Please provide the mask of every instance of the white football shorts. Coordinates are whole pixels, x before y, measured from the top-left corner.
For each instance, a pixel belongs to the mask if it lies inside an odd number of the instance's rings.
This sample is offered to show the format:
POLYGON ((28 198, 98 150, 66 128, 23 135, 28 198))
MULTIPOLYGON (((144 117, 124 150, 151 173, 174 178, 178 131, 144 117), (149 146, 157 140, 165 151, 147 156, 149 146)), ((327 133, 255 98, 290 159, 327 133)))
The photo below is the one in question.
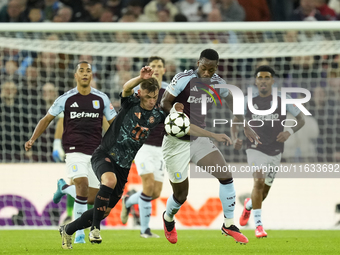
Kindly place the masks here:
MULTIPOLYGON (((267 166, 267 169, 271 169, 268 167, 273 167, 277 166, 278 167, 280 166, 281 158, 282 154, 281 153, 277 155, 273 156, 270 156, 264 153, 257 150, 251 149, 247 149, 246 151, 247 155, 247 159, 249 166, 256 166, 260 167, 261 165, 263 166, 267 166)), ((275 171, 267 171, 265 177, 265 184, 269 186, 272 186, 274 180, 277 172, 275 171)))
POLYGON ((152 173, 154 174, 154 180, 159 182, 163 182, 164 178, 165 168, 165 163, 163 159, 162 148, 160 147, 144 144, 139 150, 136 155, 135 158, 135 162, 139 176, 152 173))
POLYGON ((76 152, 72 153, 67 153, 66 156, 65 160, 67 169, 67 177, 71 179, 71 180, 82 177, 87 177, 89 182, 89 187, 99 189, 100 185, 100 183, 95 174, 92 168, 91 161, 91 155, 87 155, 82 153, 76 152))
POLYGON ((184 181, 188 176, 189 163, 191 162, 195 164, 204 157, 209 154, 218 149, 209 138, 205 137, 200 137, 195 140, 191 141, 185 141, 169 135, 164 136, 162 147, 165 163, 169 178, 172 183, 180 183, 184 181))

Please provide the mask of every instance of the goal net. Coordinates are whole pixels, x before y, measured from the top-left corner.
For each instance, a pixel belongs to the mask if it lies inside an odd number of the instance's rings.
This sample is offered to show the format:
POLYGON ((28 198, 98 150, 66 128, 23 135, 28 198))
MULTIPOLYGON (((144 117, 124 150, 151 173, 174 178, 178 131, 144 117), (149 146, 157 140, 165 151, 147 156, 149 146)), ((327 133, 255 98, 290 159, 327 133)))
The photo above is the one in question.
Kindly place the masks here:
MULTIPOLYGON (((75 86, 74 77, 74 68, 79 61, 86 60, 92 63, 94 80, 92 86, 96 87, 107 94, 115 107, 119 108, 119 94, 125 82, 136 75, 141 67, 145 64, 148 57, 157 55, 166 59, 166 73, 163 80, 169 82, 177 72, 195 68, 200 52, 207 48, 214 48, 220 55, 218 74, 230 84, 238 85, 245 93, 248 86, 254 85, 253 74, 256 66, 267 64, 273 67, 277 74, 277 86, 302 87, 311 91, 313 99, 305 106, 312 114, 302 132, 298 132, 287 146, 287 152, 283 157, 288 161, 332 162, 339 159, 340 149, 339 123, 340 67, 340 35, 337 22, 261 23, 202 23, 132 24, 17 24, 8 24, 0 28, 1 104, 0 127, 1 134, 0 145, 0 162, 52 162, 52 146, 55 127, 55 122, 51 124, 47 130, 36 142, 32 152, 28 153, 24 152, 24 144, 31 135, 40 118, 44 116, 56 97, 75 86)), ((222 146, 222 150, 228 162, 246 162, 244 150, 237 152, 231 147, 222 146)), ((221 118, 222 109, 215 107, 207 115, 208 129, 212 119, 221 118)), ((220 126, 217 131, 230 135, 230 126, 220 126)), ((223 118, 230 119, 231 115, 223 118)))

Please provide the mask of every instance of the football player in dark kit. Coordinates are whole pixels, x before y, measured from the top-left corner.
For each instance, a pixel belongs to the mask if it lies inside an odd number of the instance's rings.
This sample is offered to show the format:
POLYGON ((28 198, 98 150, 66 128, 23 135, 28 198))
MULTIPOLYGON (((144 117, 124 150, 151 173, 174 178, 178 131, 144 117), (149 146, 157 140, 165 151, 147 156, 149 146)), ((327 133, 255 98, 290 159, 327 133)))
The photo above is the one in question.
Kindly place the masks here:
POLYGON ((78 219, 64 226, 59 227, 62 238, 62 248, 67 249, 72 249, 72 234, 77 230, 86 228, 91 226, 89 237, 90 242, 95 243, 101 243, 102 239, 100 235, 100 222, 108 215, 110 211, 117 203, 122 195, 129 172, 131 164, 136 154, 150 133, 150 129, 154 128, 159 123, 164 121, 166 116, 162 111, 155 106, 158 96, 159 88, 158 81, 152 77, 153 71, 151 67, 145 66, 140 71, 140 75, 130 80, 123 86, 123 90, 121 94, 121 108, 118 114, 103 138, 101 143, 92 156, 91 161, 93 169, 97 177, 101 182, 100 189, 95 199, 94 208, 87 211, 78 219), (137 98, 134 94, 133 88, 140 84, 140 89, 137 98))
MULTIPOLYGON (((78 230, 92 226, 89 236, 90 243, 101 243, 102 239, 100 235, 100 223, 117 203, 121 197, 124 189, 132 162, 136 154, 147 138, 151 129, 157 126, 160 122, 164 122, 166 114, 156 106, 159 90, 159 85, 157 80, 152 77, 153 71, 151 67, 147 66, 141 69, 139 76, 132 79, 124 84, 121 96, 121 109, 103 138, 102 142, 93 155, 91 159, 92 167, 97 177, 101 182, 100 189, 95 199, 94 208, 84 212, 80 218, 66 225, 60 227, 59 231, 62 237, 62 249, 72 249, 72 234, 78 230), (138 97, 135 96, 133 88, 140 84, 140 89, 138 92, 138 97)), ((206 136, 202 129, 195 125, 190 125, 190 133, 195 136, 206 136)), ((224 134, 215 134, 219 142, 230 142, 230 139, 224 134)), ((181 103, 177 103, 171 108, 175 111, 183 112, 185 106, 181 103)))
MULTIPOLYGON (((162 153, 162 143, 164 135, 164 123, 160 123, 156 128, 152 129, 147 140, 135 156, 135 163, 138 173, 142 180, 142 190, 130 196, 126 195, 122 197, 122 203, 121 220, 123 224, 127 223, 130 210, 134 204, 138 204, 140 223, 140 236, 143 238, 160 238, 157 234, 152 233, 149 226, 151 211, 152 213, 152 205, 151 200, 157 199, 161 193, 163 184, 165 169, 165 165, 162 153)), ((163 94, 168 84, 162 80, 166 70, 164 59, 158 56, 151 56, 148 60, 148 65, 154 70, 153 77, 157 79, 160 87, 157 104, 159 104, 163 94)), ((138 94, 139 85, 133 90, 138 94)))

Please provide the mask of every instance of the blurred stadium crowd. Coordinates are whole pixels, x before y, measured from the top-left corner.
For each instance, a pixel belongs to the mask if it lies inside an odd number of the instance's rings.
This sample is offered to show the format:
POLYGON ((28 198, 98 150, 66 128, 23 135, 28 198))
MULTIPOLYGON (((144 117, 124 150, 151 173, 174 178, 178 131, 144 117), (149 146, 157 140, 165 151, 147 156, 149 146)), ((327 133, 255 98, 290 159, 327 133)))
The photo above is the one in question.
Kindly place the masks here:
POLYGON ((340 9, 340 0, 226 0, 126 0, 8 0, 4 0, 0 2, 1 9, 0 14, 0 22, 170 22, 174 21, 181 22, 201 22, 206 21, 210 22, 257 21, 292 21, 315 20, 335 20, 339 19, 340 9))
MULTIPOLYGON (((122 85, 136 74, 146 60, 142 58, 96 56, 19 50, 0 47, 0 82, 1 86, 0 109, 0 162, 51 162, 55 123, 51 124, 46 132, 38 139, 32 152, 26 153, 23 148, 24 142, 27 141, 39 119, 43 117, 56 98, 74 86, 74 68, 79 61, 86 60, 92 64, 93 78, 92 86, 96 87, 107 94, 116 108, 120 107, 119 94, 122 85)), ((132 0, 128 1, 110 0, 10 0, 0 2, 0 22, 134 22, 149 21, 157 22, 180 21, 278 21, 299 20, 303 21, 322 20, 335 20, 339 18, 340 8, 340 0, 302 0, 298 1, 288 0, 284 1, 276 0, 187 0, 177 1, 161 0, 132 0)), ((312 99, 306 106, 312 114, 307 120, 305 131, 299 132, 287 142, 284 157, 287 161, 310 162, 332 162, 340 160, 340 77, 340 55, 319 55, 303 56, 267 58, 221 59, 218 72, 229 83, 239 85, 245 92, 248 85, 254 83, 250 80, 257 65, 268 64, 273 66, 277 73, 278 83, 283 86, 297 86, 309 89, 312 94, 312 99)), ((174 44, 179 43, 236 43, 299 42, 329 40, 340 40, 340 33, 315 32, 311 33, 300 33, 292 31, 275 33, 245 32, 236 33, 228 31, 221 33, 129 33, 125 32, 107 33, 79 33, 71 34, 35 33, 15 34, 11 36, 26 38, 32 37, 47 40, 97 41, 101 42, 174 44)), ((175 73, 196 67, 196 59, 166 59, 166 68, 165 81, 170 82, 175 73)), ((245 152, 235 152, 231 147, 220 147, 226 156, 228 162, 246 162, 245 152)), ((208 116, 208 121, 215 118, 231 118, 216 107, 208 116)), ((219 131, 229 134, 229 127, 220 126, 219 131)), ((1 32, 0 36, 8 36, 1 32)))

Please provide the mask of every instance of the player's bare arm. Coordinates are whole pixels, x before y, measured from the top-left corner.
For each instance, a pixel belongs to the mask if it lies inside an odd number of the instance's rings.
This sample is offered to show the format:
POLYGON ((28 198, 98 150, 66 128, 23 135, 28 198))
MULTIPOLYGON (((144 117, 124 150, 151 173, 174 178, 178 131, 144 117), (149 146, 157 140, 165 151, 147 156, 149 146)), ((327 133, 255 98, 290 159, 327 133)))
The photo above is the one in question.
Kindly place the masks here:
POLYGON ((174 96, 167 91, 165 91, 161 100, 161 107, 165 113, 166 112, 168 114, 173 106, 173 103, 175 99, 175 96, 174 96))
POLYGON ((105 132, 106 132, 110 125, 105 116, 103 116, 102 128, 104 131, 105 132))
POLYGON ((115 118, 115 117, 108 121, 104 115, 103 118, 103 122, 102 129, 106 132, 111 124, 115 118))
MULTIPOLYGON (((291 129, 294 133, 298 131, 300 129, 305 125, 305 120, 304 115, 301 111, 296 117, 297 124, 296 126, 291 128, 291 129)), ((291 135, 292 134, 288 131, 283 131, 285 132, 280 132, 277 137, 277 139, 276 141, 284 143, 291 135)))
POLYGON ((169 113, 172 108, 172 107, 176 107, 174 109, 179 112, 183 112, 184 108, 184 106, 182 103, 178 103, 178 102, 174 104, 175 96, 174 96, 167 91, 165 91, 162 98, 161 103, 161 107, 164 112, 169 113))
MULTIPOLYGON (((244 131, 246 137, 252 142, 254 141, 254 140, 260 144, 262 144, 259 139, 261 139, 260 138, 254 130, 245 122, 245 126, 244 131)), ((227 97, 224 98, 230 110, 233 112, 233 96, 229 93, 227 97)), ((243 115, 235 115, 236 118, 241 122, 245 121, 243 115)))
MULTIPOLYGON (((237 125, 232 125, 231 130, 231 136, 233 143, 234 149, 236 150, 240 150, 242 147, 242 140, 238 138, 239 128, 239 126, 237 125)), ((235 122, 239 122, 239 121, 235 116, 233 119, 233 123, 235 122)))
POLYGON ((116 117, 112 118, 112 119, 108 121, 109 125, 111 125, 115 118, 116 117))
POLYGON ((59 118, 57 122, 56 127, 54 138, 55 139, 62 139, 63 129, 63 124, 64 118, 59 118))
POLYGON ((63 162, 65 157, 65 153, 62 147, 62 142, 63 126, 64 118, 62 117, 60 118, 58 118, 55 131, 53 145, 53 154, 52 152, 53 160, 56 162, 63 162))
POLYGON ((208 137, 213 139, 217 141, 218 142, 222 142, 228 145, 232 144, 232 140, 225 134, 217 134, 201 128, 193 124, 190 124, 190 129, 188 133, 190 135, 200 137, 208 137))
POLYGON ((39 122, 36 127, 31 138, 25 144, 25 150, 28 151, 31 149, 35 141, 46 129, 50 123, 50 122, 56 117, 50 114, 48 112, 39 122))
POLYGON ((133 94, 134 92, 133 88, 134 89, 137 86, 144 80, 146 80, 152 77, 153 73, 152 67, 146 66, 140 70, 140 75, 126 82, 123 86, 122 97, 127 97, 133 94))

